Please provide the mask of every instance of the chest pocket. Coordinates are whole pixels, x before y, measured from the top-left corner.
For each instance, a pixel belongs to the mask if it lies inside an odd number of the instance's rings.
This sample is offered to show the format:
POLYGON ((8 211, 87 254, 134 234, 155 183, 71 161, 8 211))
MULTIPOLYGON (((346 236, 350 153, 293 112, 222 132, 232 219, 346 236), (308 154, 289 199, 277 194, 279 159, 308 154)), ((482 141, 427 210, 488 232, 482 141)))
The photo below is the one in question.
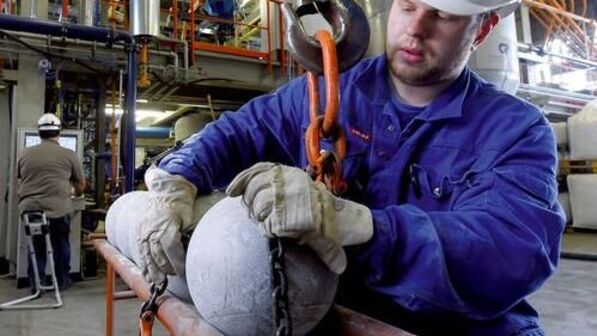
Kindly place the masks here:
POLYGON ((427 147, 419 154, 417 159, 410 164, 407 172, 410 184, 410 191, 408 197, 408 202, 416 205, 428 210, 435 210, 439 211, 450 210, 453 206, 457 197, 469 186, 471 179, 480 172, 480 168, 476 163, 477 156, 471 152, 461 148, 447 147, 427 147))

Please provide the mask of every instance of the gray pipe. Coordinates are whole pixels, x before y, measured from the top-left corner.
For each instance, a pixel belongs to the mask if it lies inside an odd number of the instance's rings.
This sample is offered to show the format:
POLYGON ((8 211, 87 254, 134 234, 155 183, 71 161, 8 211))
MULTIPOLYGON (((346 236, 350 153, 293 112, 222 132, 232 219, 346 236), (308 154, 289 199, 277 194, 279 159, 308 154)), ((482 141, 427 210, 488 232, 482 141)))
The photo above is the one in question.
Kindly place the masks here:
POLYGON ((136 140, 135 137, 135 113, 136 101, 137 79, 137 57, 136 46, 133 44, 127 47, 131 49, 128 53, 128 70, 127 85, 126 108, 126 120, 125 149, 126 154, 124 167, 125 171, 125 192, 129 192, 134 190, 135 155, 136 140))
POLYGON ((526 84, 520 84, 518 91, 523 92, 542 95, 547 96, 577 101, 583 103, 587 103, 597 99, 597 96, 583 94, 562 90, 545 87, 537 86, 533 86, 526 84))
POLYGON ((590 67, 597 67, 597 62, 594 62, 587 59, 578 58, 570 56, 552 52, 547 51, 533 45, 525 43, 518 43, 518 50, 524 52, 533 52, 539 55, 547 55, 570 61, 575 63, 584 65, 590 67))

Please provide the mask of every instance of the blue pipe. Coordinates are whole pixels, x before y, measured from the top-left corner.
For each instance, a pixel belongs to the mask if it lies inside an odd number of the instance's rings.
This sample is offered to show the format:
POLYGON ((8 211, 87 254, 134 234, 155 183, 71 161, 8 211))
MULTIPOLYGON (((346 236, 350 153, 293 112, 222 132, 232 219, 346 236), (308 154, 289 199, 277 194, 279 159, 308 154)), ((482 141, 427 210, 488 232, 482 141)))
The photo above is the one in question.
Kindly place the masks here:
POLYGON ((126 117, 127 129, 124 140, 125 146, 124 164, 125 174, 125 192, 132 191, 134 187, 135 139, 135 108, 137 85, 137 54, 136 45, 133 36, 129 33, 125 31, 118 31, 106 28, 85 26, 76 24, 54 22, 10 15, 0 15, 0 30, 6 30, 24 32, 43 35, 92 41, 109 44, 113 44, 119 42, 125 43, 128 55, 127 64, 128 70, 127 87, 126 108, 127 112, 126 117))
POLYGON ((125 156, 124 160, 125 162, 125 182, 124 187, 126 193, 134 190, 135 162, 135 149, 136 145, 135 130, 135 112, 136 102, 137 80, 137 55, 135 43, 127 44, 128 54, 128 75, 127 79, 126 114, 125 156))
POLYGON ((2 15, 0 18, 0 29, 46 35, 100 42, 105 43, 115 43, 121 41, 128 44, 134 42, 133 36, 129 33, 125 31, 119 31, 111 29, 98 27, 93 27, 76 24, 66 23, 60 23, 52 21, 34 19, 11 15, 2 15))
POLYGON ((170 138, 171 128, 167 127, 136 127, 136 138, 149 139, 165 139, 170 138))

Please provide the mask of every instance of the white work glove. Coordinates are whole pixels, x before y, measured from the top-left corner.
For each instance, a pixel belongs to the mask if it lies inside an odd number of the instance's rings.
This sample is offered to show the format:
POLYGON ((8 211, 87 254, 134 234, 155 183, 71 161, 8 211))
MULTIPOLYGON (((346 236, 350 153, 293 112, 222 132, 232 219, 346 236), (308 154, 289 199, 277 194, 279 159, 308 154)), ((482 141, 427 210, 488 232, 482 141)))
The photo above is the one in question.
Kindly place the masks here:
POLYGON ((229 196, 242 196, 242 202, 248 209, 251 217, 257 221, 268 237, 284 237, 295 238, 311 247, 332 272, 339 274, 346 270, 346 255, 342 246, 364 243, 371 239, 373 232, 372 216, 370 210, 361 204, 336 197, 322 183, 313 181, 306 172, 300 169, 267 162, 259 163, 237 175, 228 187, 226 191, 229 196))
POLYGON ((140 266, 147 281, 159 284, 164 281, 166 274, 184 276, 185 264, 185 253, 181 239, 181 233, 191 229, 196 225, 193 215, 195 197, 197 192, 196 187, 182 176, 174 175, 152 165, 145 174, 145 180, 149 193, 149 199, 137 242, 141 258, 140 266))

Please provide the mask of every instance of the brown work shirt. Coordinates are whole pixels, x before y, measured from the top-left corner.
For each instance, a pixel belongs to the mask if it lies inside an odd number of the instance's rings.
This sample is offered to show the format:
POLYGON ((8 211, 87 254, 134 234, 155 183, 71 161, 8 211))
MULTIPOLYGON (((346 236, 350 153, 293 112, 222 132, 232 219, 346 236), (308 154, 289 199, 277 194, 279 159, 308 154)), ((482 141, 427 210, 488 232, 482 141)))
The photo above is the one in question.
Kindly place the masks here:
POLYGON ((40 144, 24 150, 18 161, 18 175, 20 179, 19 192, 19 212, 30 210, 43 210, 49 218, 58 218, 73 213, 73 207, 71 199, 71 192, 72 184, 81 182, 84 178, 81 164, 74 152, 59 145, 57 141, 49 140, 43 140, 40 144))

